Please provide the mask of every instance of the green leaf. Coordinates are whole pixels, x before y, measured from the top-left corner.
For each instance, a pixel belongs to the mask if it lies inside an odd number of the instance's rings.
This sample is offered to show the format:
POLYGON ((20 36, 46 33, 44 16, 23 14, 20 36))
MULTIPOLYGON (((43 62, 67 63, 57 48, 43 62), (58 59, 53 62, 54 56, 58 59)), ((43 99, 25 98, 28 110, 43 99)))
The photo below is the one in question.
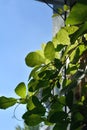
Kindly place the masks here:
POLYGON ((65 26, 64 28, 68 33, 70 35, 77 31, 79 29, 78 26, 65 26))
POLYGON ((27 113, 26 112, 23 116, 23 118, 25 122, 28 126, 35 126, 42 122, 42 119, 40 115, 35 114, 31 114, 31 115, 27 113))
POLYGON ((57 123, 54 127, 53 130, 67 130, 68 123, 66 122, 61 122, 57 123))
POLYGON ((3 96, 1 97, 0 98, 0 109, 6 109, 16 104, 17 102, 17 100, 16 99, 11 97, 9 98, 3 96))
POLYGON ((24 82, 20 82, 22 83, 19 83, 15 89, 15 93, 19 96, 23 98, 27 97, 26 96, 26 86, 24 82))
POLYGON ((85 22, 85 23, 81 25, 79 29, 71 35, 70 36, 72 45, 80 36, 81 36, 86 33, 87 33, 87 22, 85 22))
POLYGON ((50 113, 48 117, 48 121, 52 123, 56 123, 61 122, 67 118, 68 114, 63 111, 53 111, 51 112, 50 110, 50 113))
POLYGON ((84 52, 87 48, 86 46, 82 44, 83 45, 80 45, 71 53, 70 58, 71 63, 76 64, 76 61, 77 63, 80 57, 84 52))
POLYGON ((44 64, 45 62, 45 60, 43 56, 42 55, 41 56, 39 52, 32 52, 28 54, 25 59, 26 65, 30 67, 34 67, 38 65, 44 64))
POLYGON ((50 83, 49 82, 48 80, 39 80, 36 88, 38 89, 48 87, 50 83))
POLYGON ((29 98, 27 106, 28 110, 30 113, 31 114, 38 114, 42 116, 44 116, 46 110, 45 109, 45 108, 41 103, 36 96, 33 96, 29 98))
POLYGON ((67 86, 63 86, 65 87, 60 91, 60 94, 63 94, 70 91, 76 87, 77 87, 78 82, 74 79, 75 80, 72 80, 67 86))
POLYGON ((58 44, 67 45, 71 44, 70 43, 70 39, 67 31, 63 28, 61 28, 59 32, 57 34, 57 40, 58 44))
POLYGON ((65 99, 66 99, 66 104, 69 108, 70 110, 72 108, 73 102, 73 92, 71 91, 69 92, 68 92, 65 99))
POLYGON ((61 61, 61 60, 55 58, 54 61, 54 65, 59 71, 61 69, 63 65, 61 61))
POLYGON ((37 90, 37 88, 38 80, 32 79, 31 79, 28 84, 28 90, 31 92, 33 92, 37 90))
POLYGON ((45 57, 50 60, 53 60, 55 57, 55 50, 54 46, 52 42, 48 42, 45 47, 44 52, 45 57))
POLYGON ((33 67, 35 68, 31 70, 30 74, 28 79, 30 80, 31 77, 35 78, 37 75, 37 71, 42 67, 40 66, 35 66, 37 67, 33 67))
POLYGON ((35 105, 32 100, 32 98, 31 96, 28 100, 27 106, 28 110, 31 110, 35 108, 35 105))
POLYGON ((59 16, 59 14, 58 13, 54 13, 52 17, 53 18, 59 16))
POLYGON ((67 24, 73 25, 80 24, 86 21, 87 21, 87 0, 79 0, 79 2, 76 2, 78 3, 74 5, 71 11, 69 16, 66 20, 66 24, 69 25, 67 24))
POLYGON ((67 11, 71 8, 69 6, 65 4, 63 8, 64 8, 64 11, 67 11))

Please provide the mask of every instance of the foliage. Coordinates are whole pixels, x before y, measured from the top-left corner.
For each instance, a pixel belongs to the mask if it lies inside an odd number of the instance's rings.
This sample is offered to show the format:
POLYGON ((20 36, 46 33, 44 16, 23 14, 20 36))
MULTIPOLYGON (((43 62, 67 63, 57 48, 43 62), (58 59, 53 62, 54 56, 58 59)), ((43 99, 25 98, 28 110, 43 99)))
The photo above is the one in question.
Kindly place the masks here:
POLYGON ((39 125, 37 126, 28 126, 25 124, 24 123, 24 128, 23 128, 18 125, 16 128, 16 130, 39 130, 39 125))
MULTIPOLYGON (((87 125, 87 0, 78 0, 78 1, 73 7, 68 17, 65 22, 66 26, 61 28, 59 32, 53 37, 52 41, 47 42, 47 43, 42 45, 42 49, 38 51, 32 52, 31 52, 26 56, 25 61, 26 65, 33 68, 29 76, 28 83, 26 86, 25 83, 21 82, 15 89, 16 94, 19 96, 19 99, 3 97, 4 96, 0 97, 0 107, 1 109, 5 109, 17 103, 27 104, 26 105, 27 111, 24 113, 22 117, 27 125, 32 126, 36 125, 42 122, 48 126, 52 125, 54 126, 53 130, 67 130, 67 127, 70 126, 70 130, 81 130, 86 129, 87 125), (55 90, 58 90, 58 93, 55 93, 55 90), (27 92, 25 91, 28 90, 27 92)), ((66 10, 66 6, 64 6, 65 12, 66 10)))

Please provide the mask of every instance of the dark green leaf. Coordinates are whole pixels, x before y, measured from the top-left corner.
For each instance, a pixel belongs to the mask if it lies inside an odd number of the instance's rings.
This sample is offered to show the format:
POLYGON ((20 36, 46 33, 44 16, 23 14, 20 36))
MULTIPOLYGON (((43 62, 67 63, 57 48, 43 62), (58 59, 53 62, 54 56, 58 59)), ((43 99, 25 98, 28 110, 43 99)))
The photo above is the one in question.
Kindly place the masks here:
POLYGON ((28 102, 27 107, 31 114, 35 114, 44 115, 45 113, 45 108, 44 107, 36 96, 33 96, 29 98, 28 102))
POLYGON ((15 93, 19 96, 23 98, 27 97, 26 96, 26 86, 24 82, 21 82, 20 85, 19 83, 15 89, 15 93))
POLYGON ((63 94, 70 91, 76 87, 77 87, 78 82, 76 80, 72 80, 71 82, 60 91, 60 94, 63 94))
POLYGON ((50 86, 49 85, 49 81, 47 80, 39 80, 37 85, 36 88, 38 89, 42 88, 50 86))
POLYGON ((66 122, 61 122, 57 123, 54 127, 53 130, 67 130, 68 123, 66 122))
POLYGON ((61 122, 67 118, 68 114, 63 111, 54 111, 50 112, 50 113, 48 117, 48 121, 52 123, 56 123, 61 122))
POLYGON ((8 98, 3 96, 1 97, 0 98, 0 109, 5 109, 10 107, 16 104, 17 102, 17 100, 16 99, 11 97, 12 98, 8 98))
POLYGON ((33 68, 31 72, 30 71, 29 80, 31 77, 35 78, 36 76, 37 71, 42 67, 40 66, 36 66, 35 68, 34 66, 34 70, 33 68))
POLYGON ((36 114, 32 114, 26 113, 23 115, 23 118, 25 122, 28 126, 35 126, 42 122, 41 116, 36 114))
POLYGON ((59 52, 66 46, 62 44, 58 44, 55 50, 58 52, 59 52))
POLYGON ((32 79, 31 79, 28 84, 28 90, 31 92, 35 92, 33 91, 37 90, 37 88, 38 80, 32 79))
POLYGON ((66 99, 66 104, 69 108, 70 110, 72 108, 73 102, 73 92, 71 91, 69 92, 68 92, 65 99, 66 99))
POLYGON ((54 61, 54 65, 59 71, 63 65, 61 61, 61 60, 55 58, 54 61))

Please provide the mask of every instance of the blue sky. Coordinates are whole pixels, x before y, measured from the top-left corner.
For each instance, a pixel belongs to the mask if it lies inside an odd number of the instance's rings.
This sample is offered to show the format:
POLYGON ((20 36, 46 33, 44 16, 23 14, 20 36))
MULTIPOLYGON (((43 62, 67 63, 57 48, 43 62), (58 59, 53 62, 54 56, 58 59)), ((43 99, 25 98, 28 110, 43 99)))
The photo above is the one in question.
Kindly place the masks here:
MULTIPOLYGON (((17 85, 19 82, 23 81, 27 83, 28 76, 31 69, 27 67, 24 60, 26 55, 31 51, 35 50, 40 49, 41 44, 48 41, 52 39, 52 11, 49 7, 44 4, 37 2, 33 0, 0 0, 0 96, 4 95, 5 96, 16 97, 15 92, 14 94, 14 89, 17 85)), ((18 124, 22 126, 23 126, 23 121, 19 121, 14 118, 13 117, 14 107, 6 110, 0 110, 0 130, 15 130, 15 128, 18 124)), ((16 115, 20 120, 22 114, 25 110, 24 106, 19 106, 16 111, 16 115)))

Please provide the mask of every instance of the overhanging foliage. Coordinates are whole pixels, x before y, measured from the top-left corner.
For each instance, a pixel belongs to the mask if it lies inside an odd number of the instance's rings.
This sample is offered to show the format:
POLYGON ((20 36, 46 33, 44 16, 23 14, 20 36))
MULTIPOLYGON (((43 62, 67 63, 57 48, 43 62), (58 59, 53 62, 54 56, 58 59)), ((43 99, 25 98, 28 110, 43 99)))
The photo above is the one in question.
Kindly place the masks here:
POLYGON ((68 17, 65 22, 66 26, 61 28, 59 32, 53 37, 52 41, 50 41, 43 45, 41 50, 33 52, 31 52, 26 56, 25 61, 26 65, 33 68, 29 76, 28 85, 26 85, 22 82, 18 84, 18 85, 15 89, 16 94, 19 96, 19 99, 11 98, 4 97, 4 96, 0 97, 0 107, 1 109, 5 109, 17 103, 27 104, 26 105, 27 110, 22 117, 27 125, 33 126, 43 122, 47 125, 54 125, 54 126, 53 130, 67 130, 68 125, 70 125, 70 130, 80 130, 87 129, 87 0, 78 0, 78 1, 73 7, 68 17), (55 91, 56 90, 59 92, 55 93, 55 91), (26 92, 27 88, 29 90, 26 92))

